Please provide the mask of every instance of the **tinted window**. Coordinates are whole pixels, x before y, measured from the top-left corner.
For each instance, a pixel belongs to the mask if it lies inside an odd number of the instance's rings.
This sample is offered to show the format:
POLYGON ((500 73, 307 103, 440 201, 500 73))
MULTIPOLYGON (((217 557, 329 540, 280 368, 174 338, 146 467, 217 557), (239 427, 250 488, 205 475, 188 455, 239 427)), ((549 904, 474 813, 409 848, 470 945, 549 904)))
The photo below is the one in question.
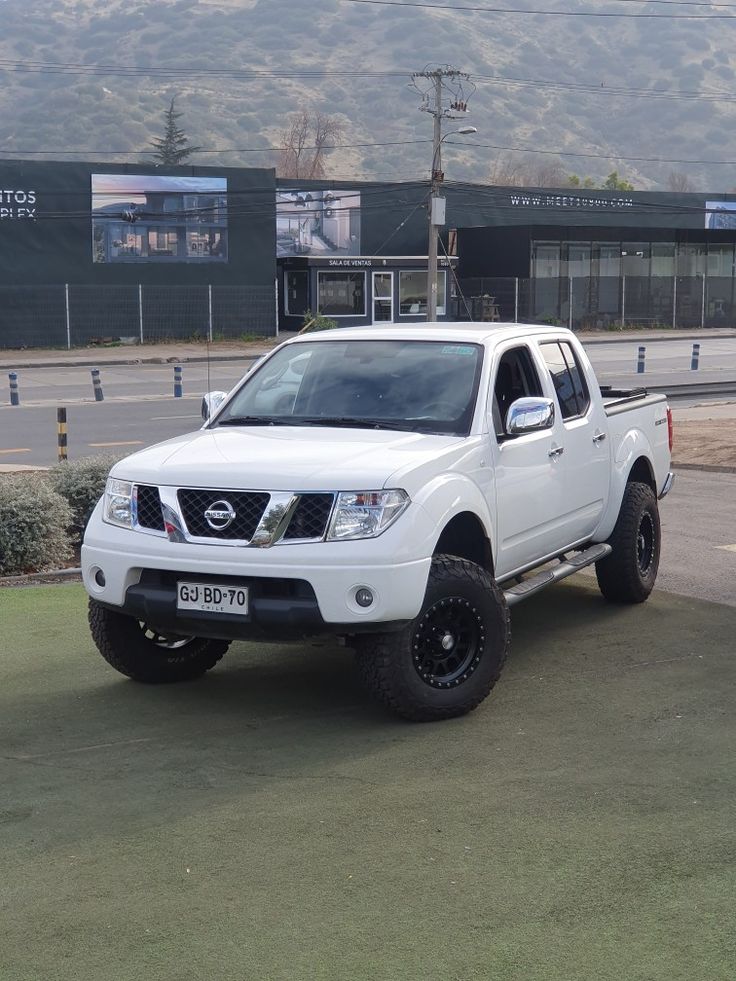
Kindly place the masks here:
POLYGON ((567 341, 542 343, 540 346, 541 352, 550 371, 562 414, 563 420, 582 415, 587 411, 590 401, 583 374, 571 346, 567 341))

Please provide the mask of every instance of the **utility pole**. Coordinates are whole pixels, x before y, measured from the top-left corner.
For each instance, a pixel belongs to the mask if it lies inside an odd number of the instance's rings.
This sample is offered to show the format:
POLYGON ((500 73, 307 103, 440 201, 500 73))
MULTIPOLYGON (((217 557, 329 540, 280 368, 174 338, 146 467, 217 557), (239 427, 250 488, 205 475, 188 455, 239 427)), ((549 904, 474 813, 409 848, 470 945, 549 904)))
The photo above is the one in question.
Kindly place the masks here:
MULTIPOLYGON (((427 79, 430 84, 422 93, 422 103, 419 110, 431 113, 433 117, 433 151, 430 178, 430 193, 428 211, 429 232, 428 241, 427 298, 427 321, 436 321, 438 301, 438 236, 440 228, 445 225, 445 199, 439 195, 444 178, 441 162, 441 149, 444 138, 441 131, 443 118, 458 119, 468 114, 467 97, 464 93, 461 80, 470 78, 467 74, 446 66, 417 73, 412 76, 414 85, 421 92, 418 79, 427 79), (443 105, 443 96, 447 90, 447 105, 443 105)), ((463 127, 454 132, 464 134, 477 132, 474 127, 463 127)))

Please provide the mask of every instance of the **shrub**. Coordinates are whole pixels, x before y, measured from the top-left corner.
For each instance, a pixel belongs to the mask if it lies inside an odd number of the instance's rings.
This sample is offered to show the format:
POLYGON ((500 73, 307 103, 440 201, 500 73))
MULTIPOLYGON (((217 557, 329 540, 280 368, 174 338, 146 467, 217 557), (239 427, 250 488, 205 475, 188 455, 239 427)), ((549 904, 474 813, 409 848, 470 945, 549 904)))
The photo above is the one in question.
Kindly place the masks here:
POLYGON ((47 568, 58 568, 74 553, 68 531, 73 519, 71 508, 64 498, 55 492, 43 475, 31 474, 18 474, 3 477, 0 481, 0 575, 12 575, 47 568))
POLYGON ((327 317, 318 311, 314 314, 308 309, 304 314, 303 325, 299 333, 302 333, 334 329, 339 326, 337 321, 327 317))
POLYGON ((52 488, 65 499, 71 508, 73 516, 71 530, 76 544, 80 544, 88 520, 98 500, 103 494, 107 477, 112 466, 120 457, 113 455, 99 455, 61 463, 48 472, 52 488))

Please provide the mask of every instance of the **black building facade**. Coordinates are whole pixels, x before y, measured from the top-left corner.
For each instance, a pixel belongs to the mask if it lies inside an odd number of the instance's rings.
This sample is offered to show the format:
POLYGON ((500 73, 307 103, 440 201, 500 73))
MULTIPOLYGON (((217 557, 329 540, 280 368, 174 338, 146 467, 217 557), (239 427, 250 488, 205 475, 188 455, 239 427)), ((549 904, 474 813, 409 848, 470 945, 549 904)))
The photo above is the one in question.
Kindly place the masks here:
MULTIPOLYGON (((333 317, 342 325, 423 321, 427 304, 428 184, 423 182, 284 181, 262 168, 159 167, 140 165, 7 161, 0 164, 0 346, 68 346, 115 338, 130 342, 179 337, 248 337, 301 328, 307 311, 333 317)), ((502 188, 446 182, 447 221, 441 239, 438 285, 439 319, 529 320, 582 328, 637 324, 664 326, 732 326, 736 318, 736 195, 502 188)))

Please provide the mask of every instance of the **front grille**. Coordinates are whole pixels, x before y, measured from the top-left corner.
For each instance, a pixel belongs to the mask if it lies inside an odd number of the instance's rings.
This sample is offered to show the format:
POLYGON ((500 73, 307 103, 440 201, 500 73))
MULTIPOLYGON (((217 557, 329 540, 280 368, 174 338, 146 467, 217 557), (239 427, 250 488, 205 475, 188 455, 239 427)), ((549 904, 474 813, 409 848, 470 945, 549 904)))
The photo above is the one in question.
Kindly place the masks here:
POLYGON ((160 495, 157 487, 146 485, 137 485, 136 491, 137 503, 137 522, 140 527, 161 531, 165 530, 164 522, 162 514, 160 495))
POLYGON ((334 495, 325 493, 302 494, 289 524, 283 536, 283 540, 308 539, 317 539, 323 537, 333 504, 334 495))
POLYGON ((177 494, 182 515, 190 535, 203 538, 249 541, 253 536, 270 498, 268 493, 186 489, 180 489, 177 494), (236 516, 229 526, 223 529, 214 529, 207 523, 203 512, 219 501, 229 503, 236 516))

